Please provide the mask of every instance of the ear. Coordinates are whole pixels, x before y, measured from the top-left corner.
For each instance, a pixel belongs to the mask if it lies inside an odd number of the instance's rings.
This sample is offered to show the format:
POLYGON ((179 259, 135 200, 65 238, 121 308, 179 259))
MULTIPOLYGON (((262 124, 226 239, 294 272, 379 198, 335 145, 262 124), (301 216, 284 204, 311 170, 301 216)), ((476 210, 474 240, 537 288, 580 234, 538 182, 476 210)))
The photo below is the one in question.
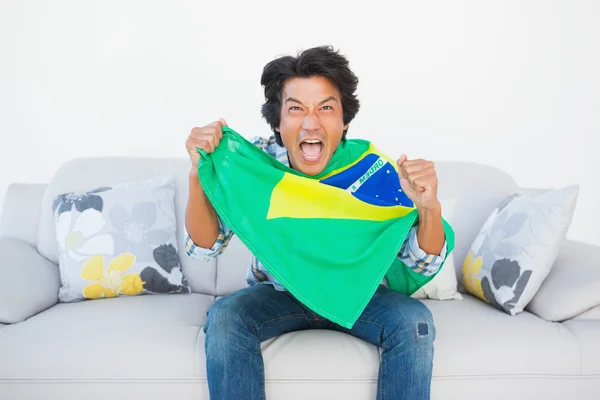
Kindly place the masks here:
POLYGON ((280 129, 281 128, 277 127, 275 129, 276 132, 280 133, 280 129))
POLYGON ((342 130, 346 131, 348 129, 349 125, 350 124, 346 124, 345 126, 344 124, 344 129, 342 130))

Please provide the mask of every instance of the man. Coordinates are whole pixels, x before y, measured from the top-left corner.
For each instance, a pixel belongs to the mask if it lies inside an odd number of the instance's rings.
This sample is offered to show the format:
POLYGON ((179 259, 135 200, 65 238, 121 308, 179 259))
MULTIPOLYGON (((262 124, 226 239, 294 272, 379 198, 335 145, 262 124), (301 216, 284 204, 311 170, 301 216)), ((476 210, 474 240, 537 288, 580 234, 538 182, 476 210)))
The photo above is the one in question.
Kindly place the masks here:
MULTIPOLYGON (((349 334, 383 348, 378 380, 378 399, 407 399, 416 400, 429 398, 434 348, 435 329, 430 311, 419 301, 381 285, 352 328, 344 328, 316 314, 296 299, 276 281, 254 256, 247 273, 248 287, 217 300, 209 311, 204 329, 206 334, 207 377, 211 399, 265 399, 263 358, 260 349, 260 342, 288 332, 307 329, 331 329, 349 334)), ((252 140, 256 145, 283 163, 305 174, 313 176, 323 171, 346 133, 359 108, 359 102, 355 95, 358 80, 349 68, 347 59, 329 47, 307 49, 296 57, 287 56, 276 59, 265 66, 261 80, 266 99, 261 112, 273 131, 273 136, 252 140)), ((403 244, 399 256, 408 267, 423 274, 434 274, 445 259, 446 245, 440 203, 437 198, 437 177, 433 163, 423 160, 410 160, 403 154, 397 161, 400 184, 404 193, 417 207, 419 217, 403 244)), ((187 246, 189 256, 202 259, 219 256, 224 250, 233 234, 217 214, 203 191, 198 178, 199 147, 210 154, 219 144, 226 121, 222 120, 192 130, 185 144, 192 162, 189 178, 189 197, 186 210, 187 246)))

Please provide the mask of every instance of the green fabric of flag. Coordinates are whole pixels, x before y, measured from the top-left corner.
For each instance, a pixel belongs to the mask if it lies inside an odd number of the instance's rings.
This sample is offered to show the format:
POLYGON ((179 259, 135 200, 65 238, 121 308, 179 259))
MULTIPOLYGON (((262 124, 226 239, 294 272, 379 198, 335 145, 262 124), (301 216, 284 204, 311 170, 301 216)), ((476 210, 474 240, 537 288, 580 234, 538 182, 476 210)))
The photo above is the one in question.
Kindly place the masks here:
MULTIPOLYGON (((229 127, 224 127, 222 141, 210 155, 201 150, 198 171, 200 182, 208 198, 222 219, 275 278, 300 301, 316 313, 346 328, 351 328, 364 309, 384 276, 391 289, 411 295, 434 278, 443 266, 434 275, 425 276, 409 269, 397 256, 410 228, 418 222, 418 213, 413 203, 402 193, 395 163, 366 140, 350 139, 341 142, 325 170, 317 176, 308 176, 283 164, 253 144, 229 127)), ((448 256, 454 248, 454 231, 444 219, 448 256)))

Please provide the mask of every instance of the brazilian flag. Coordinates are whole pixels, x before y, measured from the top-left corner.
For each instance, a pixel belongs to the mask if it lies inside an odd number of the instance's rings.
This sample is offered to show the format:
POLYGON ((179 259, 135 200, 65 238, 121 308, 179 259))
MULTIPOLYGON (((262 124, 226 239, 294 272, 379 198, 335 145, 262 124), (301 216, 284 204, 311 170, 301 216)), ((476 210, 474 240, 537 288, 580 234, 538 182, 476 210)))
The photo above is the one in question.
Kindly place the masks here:
MULTIPOLYGON (((424 276, 409 269, 397 256, 410 229, 418 220, 418 212, 411 200, 400 189, 396 163, 380 152, 368 140, 348 139, 341 142, 325 170, 317 176, 306 175, 283 164, 228 127, 223 127, 223 139, 213 153, 208 154, 202 150, 198 170, 201 185, 216 211, 222 219, 275 278, 301 302, 318 314, 346 328, 351 328, 366 306, 384 276, 389 287, 410 296, 436 276, 424 276)), ((454 232, 444 220, 448 255, 454 247, 454 232)))

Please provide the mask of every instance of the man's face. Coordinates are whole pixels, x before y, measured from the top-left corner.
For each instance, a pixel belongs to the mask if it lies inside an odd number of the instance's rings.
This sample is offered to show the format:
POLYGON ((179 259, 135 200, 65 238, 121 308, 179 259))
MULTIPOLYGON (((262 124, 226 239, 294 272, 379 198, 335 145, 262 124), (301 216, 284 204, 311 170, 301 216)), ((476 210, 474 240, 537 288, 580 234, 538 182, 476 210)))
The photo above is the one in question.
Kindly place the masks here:
POLYGON ((290 78, 284 85, 282 93, 282 105, 280 117, 280 125, 277 130, 281 135, 282 141, 288 152, 291 167, 307 175, 316 175, 323 171, 340 143, 343 132, 349 126, 343 124, 343 113, 340 94, 336 86, 327 79, 322 77, 313 77, 309 78, 290 78))

